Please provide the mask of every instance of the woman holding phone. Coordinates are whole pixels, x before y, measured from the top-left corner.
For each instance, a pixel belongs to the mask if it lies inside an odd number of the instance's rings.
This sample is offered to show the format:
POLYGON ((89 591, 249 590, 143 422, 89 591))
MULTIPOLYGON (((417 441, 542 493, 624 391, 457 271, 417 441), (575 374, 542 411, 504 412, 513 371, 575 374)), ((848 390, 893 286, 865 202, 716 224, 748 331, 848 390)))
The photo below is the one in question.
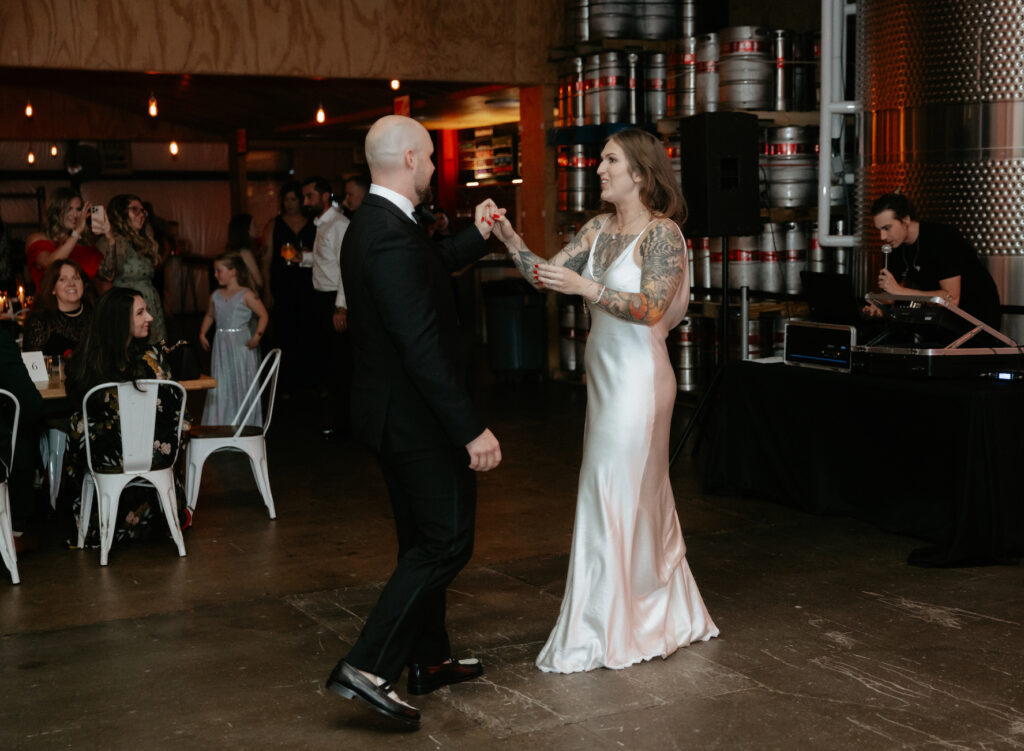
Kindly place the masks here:
POLYGON ((103 256, 97 248, 88 242, 92 235, 87 226, 87 219, 90 215, 91 204, 84 201, 80 194, 69 188, 59 188, 54 190, 46 207, 43 226, 40 231, 29 236, 26 241, 27 264, 37 291, 39 290, 44 273, 53 263, 70 258, 77 262, 90 281, 96 278, 103 256))
POLYGON ((147 226, 147 213, 139 197, 131 194, 121 194, 112 198, 107 207, 107 216, 93 215, 93 230, 100 236, 98 246, 104 257, 98 273, 99 277, 116 287, 125 287, 137 290, 145 301, 147 309, 153 320, 149 327, 148 339, 150 343, 156 343, 166 339, 167 333, 161 299, 153 281, 160 258, 158 247, 147 226))

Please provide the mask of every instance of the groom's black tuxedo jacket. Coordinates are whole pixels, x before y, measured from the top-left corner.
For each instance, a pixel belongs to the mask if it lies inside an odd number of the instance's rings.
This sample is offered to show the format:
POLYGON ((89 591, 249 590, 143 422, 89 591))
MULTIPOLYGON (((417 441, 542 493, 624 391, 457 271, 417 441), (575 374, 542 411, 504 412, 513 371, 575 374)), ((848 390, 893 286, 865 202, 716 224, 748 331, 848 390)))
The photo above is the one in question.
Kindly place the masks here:
POLYGON ((369 193, 355 213, 344 238, 341 251, 341 269, 348 307, 348 322, 353 346, 352 427, 356 436, 374 448, 403 451, 447 445, 465 446, 486 428, 473 410, 465 380, 465 362, 450 274, 484 255, 487 245, 474 226, 454 237, 434 243, 423 229, 387 199, 369 193))

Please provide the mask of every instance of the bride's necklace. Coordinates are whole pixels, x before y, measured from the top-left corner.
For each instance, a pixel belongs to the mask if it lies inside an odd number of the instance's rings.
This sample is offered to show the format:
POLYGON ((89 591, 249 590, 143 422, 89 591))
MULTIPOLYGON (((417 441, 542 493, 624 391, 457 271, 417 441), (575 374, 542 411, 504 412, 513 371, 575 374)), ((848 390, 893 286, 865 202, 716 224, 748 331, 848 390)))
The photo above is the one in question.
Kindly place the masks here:
POLYGON ((68 312, 69 311, 60 311, 63 315, 70 318, 74 318, 80 316, 84 310, 84 305, 80 305, 76 310, 68 312))
POLYGON ((642 220, 643 225, 646 225, 651 219, 649 212, 646 216, 642 215, 634 218, 622 224, 617 224, 617 235, 636 234, 628 228, 638 223, 638 219, 642 220))

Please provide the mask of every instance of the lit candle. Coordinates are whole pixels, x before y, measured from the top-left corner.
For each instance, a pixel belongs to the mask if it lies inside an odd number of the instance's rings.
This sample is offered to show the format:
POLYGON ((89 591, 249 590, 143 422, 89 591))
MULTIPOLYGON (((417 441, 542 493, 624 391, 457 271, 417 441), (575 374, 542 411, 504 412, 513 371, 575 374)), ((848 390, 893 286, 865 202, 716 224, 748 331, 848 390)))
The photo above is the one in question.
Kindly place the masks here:
POLYGON ((18 291, 18 298, 19 302, 23 307, 25 298, 24 297, 24 287, 19 284, 18 291))

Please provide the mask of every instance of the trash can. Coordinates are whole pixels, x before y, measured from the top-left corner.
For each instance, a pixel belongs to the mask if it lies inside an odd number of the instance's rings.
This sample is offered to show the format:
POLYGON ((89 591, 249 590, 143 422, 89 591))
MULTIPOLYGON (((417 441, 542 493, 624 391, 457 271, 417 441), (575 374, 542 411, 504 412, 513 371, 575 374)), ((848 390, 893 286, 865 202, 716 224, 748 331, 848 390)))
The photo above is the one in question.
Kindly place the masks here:
POLYGON ((486 328, 489 365, 494 372, 529 371, 540 372, 546 371, 546 295, 535 290, 523 280, 501 280, 483 283, 483 289, 486 312, 486 328))

